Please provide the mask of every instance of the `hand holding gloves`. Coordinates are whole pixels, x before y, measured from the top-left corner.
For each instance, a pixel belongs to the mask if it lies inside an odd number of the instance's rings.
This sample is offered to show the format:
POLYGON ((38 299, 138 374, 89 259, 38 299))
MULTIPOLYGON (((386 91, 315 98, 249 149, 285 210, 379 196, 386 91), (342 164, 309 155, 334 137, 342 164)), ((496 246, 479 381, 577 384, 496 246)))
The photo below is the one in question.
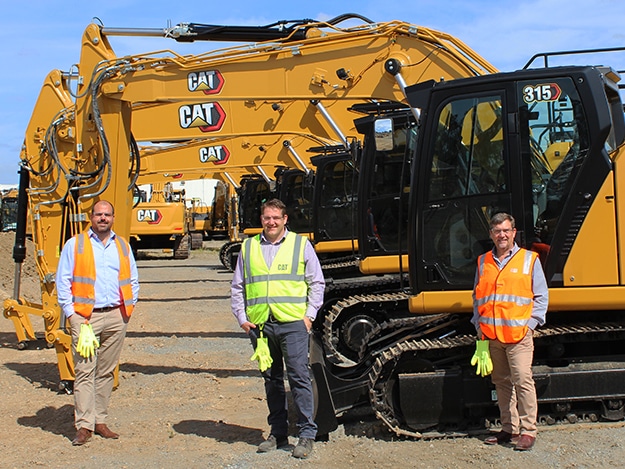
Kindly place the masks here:
POLYGON ((271 365, 273 361, 269 351, 267 338, 262 336, 262 331, 260 336, 257 340, 256 348, 254 353, 250 359, 251 361, 258 360, 259 364, 259 368, 261 372, 263 372, 268 369, 271 365))
POLYGON ((477 365, 476 374, 485 377, 491 373, 493 369, 493 366, 489 350, 489 340, 477 340, 476 345, 476 350, 471 360, 471 365, 477 365))
POLYGON ((84 358, 89 358, 95 355, 95 349, 100 346, 99 342, 93 331, 91 324, 87 323, 82 323, 80 329, 79 338, 76 347, 76 351, 84 358))

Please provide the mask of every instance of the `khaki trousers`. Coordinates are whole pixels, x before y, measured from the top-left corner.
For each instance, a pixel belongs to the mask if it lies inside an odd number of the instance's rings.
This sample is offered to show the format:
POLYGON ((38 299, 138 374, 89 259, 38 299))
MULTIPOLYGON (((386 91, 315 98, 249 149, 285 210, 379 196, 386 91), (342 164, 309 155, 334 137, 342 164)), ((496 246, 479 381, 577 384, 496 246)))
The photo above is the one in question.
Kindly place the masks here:
POLYGON ((492 381, 496 388, 502 426, 502 430, 514 434, 527 434, 535 437, 537 432, 537 417, 538 409, 536 391, 531 368, 534 347, 533 342, 533 331, 528 329, 526 336, 519 342, 515 344, 505 344, 495 340, 489 340, 489 349, 493 364, 492 381))
POLYGON ((71 315, 69 319, 72 334, 72 343, 75 373, 74 390, 75 414, 75 429, 86 428, 93 431, 96 424, 105 423, 108 413, 108 408, 114 380, 114 372, 119 360, 127 328, 128 319, 123 315, 119 308, 108 312, 94 312, 89 320, 94 332, 100 343, 100 347, 96 351, 95 355, 88 359, 82 357, 75 351, 80 331, 80 325, 87 320, 78 314, 71 315))

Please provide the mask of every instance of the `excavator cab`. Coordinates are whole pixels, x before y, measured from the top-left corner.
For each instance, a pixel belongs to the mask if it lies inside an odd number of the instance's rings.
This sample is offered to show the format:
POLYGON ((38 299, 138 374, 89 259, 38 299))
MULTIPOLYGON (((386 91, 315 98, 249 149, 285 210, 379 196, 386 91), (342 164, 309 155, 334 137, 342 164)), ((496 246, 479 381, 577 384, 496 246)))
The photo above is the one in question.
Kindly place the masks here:
POLYGON ((352 240, 356 237, 355 221, 357 202, 356 191, 358 174, 354 161, 348 152, 335 155, 318 157, 314 157, 310 160, 316 167, 317 176, 316 181, 316 216, 314 222, 315 242, 352 240))
MULTIPOLYGON (((419 290, 472 289, 477 257, 491 247, 488 231, 489 218, 500 210, 512 213, 517 220, 518 244, 539 251, 552 285, 562 283, 563 266, 570 251, 565 246, 564 239, 577 236, 579 227, 602 188, 612 165, 606 151, 611 119, 608 106, 602 107, 583 95, 593 93, 577 83, 582 79, 587 83, 601 83, 596 77, 586 77, 600 72, 590 68, 555 74, 552 70, 515 72, 513 80, 504 74, 483 80, 460 80, 449 87, 435 87, 429 105, 432 111, 422 130, 422 147, 418 150, 420 166, 416 168, 417 181, 412 200, 418 239, 414 238, 414 258, 421 260, 412 272, 419 290)), ((606 223, 614 224, 614 214, 606 214, 606 223)))
POLYGON ((260 219, 260 206, 266 201, 274 197, 275 193, 269 182, 259 175, 249 175, 242 178, 239 189, 237 189, 239 202, 238 206, 239 220, 239 227, 244 232, 256 233, 262 230, 260 219))
POLYGON ((357 130, 364 135, 363 153, 360 162, 359 198, 362 202, 359 208, 360 226, 365 228, 360 233, 359 241, 361 258, 365 259, 375 256, 387 256, 396 261, 398 254, 407 254, 408 197, 410 189, 411 170, 410 165, 417 135, 416 123, 409 109, 405 107, 401 110, 388 113, 381 119, 376 116, 367 116, 356 121, 357 130))
POLYGON ((11 189, 1 195, 0 210, 0 222, 2 231, 15 231, 17 227, 17 209, 18 195, 16 189, 11 189))
POLYGON ((295 169, 285 169, 279 172, 277 188, 277 197, 284 202, 287 208, 288 222, 288 229, 297 233, 308 237, 312 237, 313 202, 314 180, 314 174, 311 170, 307 173, 301 170, 295 169))
POLYGON ((228 198, 228 188, 225 183, 218 181, 215 187, 213 201, 209 211, 210 221, 210 225, 209 230, 207 230, 209 237, 218 237, 216 236, 226 237, 228 230, 229 209, 228 198))

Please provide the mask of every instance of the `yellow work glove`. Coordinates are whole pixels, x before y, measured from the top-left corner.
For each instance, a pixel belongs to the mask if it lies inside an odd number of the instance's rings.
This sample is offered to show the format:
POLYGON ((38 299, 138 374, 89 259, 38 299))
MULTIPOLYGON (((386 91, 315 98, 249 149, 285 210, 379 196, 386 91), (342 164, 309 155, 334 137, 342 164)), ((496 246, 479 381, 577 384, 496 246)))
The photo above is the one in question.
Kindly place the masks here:
POLYGON ((76 351, 84 358, 89 358, 95 355, 95 349, 100 346, 99 342, 93 331, 91 324, 87 323, 82 323, 81 326, 78 341, 76 347, 76 351))
POLYGON ((273 361, 269 351, 267 339, 266 337, 262 337, 262 332, 260 337, 257 339, 257 343, 255 351, 250 360, 253 361, 258 359, 259 367, 260 371, 263 372, 268 369, 271 365, 273 361))
POLYGON ((493 367, 492 361, 490 355, 489 348, 489 344, 488 340, 478 340, 476 343, 476 350, 471 360, 471 365, 477 365, 476 374, 484 377, 492 373, 493 367))

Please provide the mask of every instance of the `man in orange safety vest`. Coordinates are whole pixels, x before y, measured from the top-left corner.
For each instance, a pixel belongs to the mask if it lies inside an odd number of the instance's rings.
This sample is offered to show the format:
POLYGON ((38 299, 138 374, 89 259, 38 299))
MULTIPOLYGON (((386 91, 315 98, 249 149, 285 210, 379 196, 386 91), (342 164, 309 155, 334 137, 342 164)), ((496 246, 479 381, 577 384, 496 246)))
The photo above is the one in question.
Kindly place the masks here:
POLYGON ((486 444, 516 443, 515 449, 522 451, 530 450, 534 446, 537 430, 536 426, 538 409, 536 391, 531 369, 534 348, 533 339, 534 328, 544 325, 548 303, 548 288, 540 261, 536 253, 519 247, 515 241, 516 231, 514 218, 505 212, 493 215, 490 224, 490 235, 495 247, 478 258, 474 292, 474 312, 472 321, 478 332, 478 350, 483 346, 483 353, 488 361, 492 360, 492 367, 479 363, 483 359, 474 357, 474 362, 478 362, 478 373, 482 365, 482 375, 492 372, 492 380, 496 389, 502 424, 501 431, 485 439, 486 444))
POLYGON ((73 391, 76 434, 72 444, 79 447, 90 440, 93 433, 105 438, 117 439, 119 435, 108 428, 106 423, 107 411, 114 380, 114 373, 120 357, 128 322, 138 298, 139 288, 137 266, 128 242, 113 232, 114 208, 110 202, 102 200, 95 203, 91 212, 91 229, 69 239, 62 249, 56 276, 57 298, 71 328, 75 376, 73 391))

